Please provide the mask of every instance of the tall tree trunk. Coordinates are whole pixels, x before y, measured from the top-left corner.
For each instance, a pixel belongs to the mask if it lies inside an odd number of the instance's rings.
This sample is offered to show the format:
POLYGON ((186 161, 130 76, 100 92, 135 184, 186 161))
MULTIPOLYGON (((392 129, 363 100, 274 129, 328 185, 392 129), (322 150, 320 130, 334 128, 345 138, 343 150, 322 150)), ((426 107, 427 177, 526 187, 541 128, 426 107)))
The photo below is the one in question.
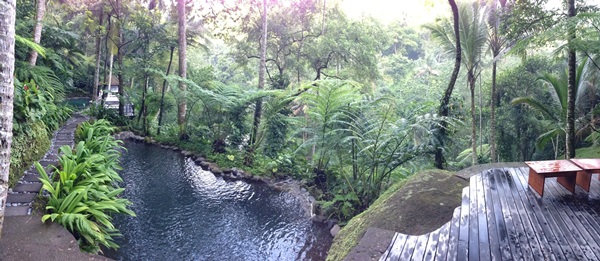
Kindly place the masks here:
POLYGON ((15 38, 16 0, 2 0, 0 3, 0 236, 1 238, 8 188, 11 150, 12 141, 13 103, 14 87, 13 78, 15 57, 14 56, 15 38))
MULTIPOLYGON (((101 42, 101 36, 100 31, 97 32, 95 46, 96 50, 95 55, 96 60, 95 67, 94 78, 92 96, 92 101, 95 101, 98 97, 98 90, 100 74, 100 62, 102 53, 101 42)), ((104 13, 102 11, 99 18, 99 25, 102 26, 103 22, 104 13)))
POLYGON ((107 17, 107 27, 106 34, 104 40, 104 46, 105 50, 104 59, 105 59, 103 69, 103 84, 100 91, 98 91, 102 94, 100 98, 101 100, 101 106, 104 106, 104 96, 107 94, 105 89, 104 91, 104 85, 105 87, 106 85, 108 89, 109 79, 109 75, 111 71, 112 70, 107 67, 111 66, 112 55, 112 50, 109 45, 109 38, 111 27, 111 17, 109 14, 107 17))
POLYGON ((141 100, 140 112, 138 114, 137 121, 138 125, 141 118, 142 120, 142 115, 143 117, 142 128, 144 135, 147 135, 146 124, 146 98, 149 82, 149 76, 145 75, 144 79, 145 79, 144 87, 143 90, 141 100))
MULTIPOLYGON (((179 46, 178 50, 179 58, 179 74, 181 78, 186 79, 187 77, 187 67, 186 58, 187 60, 186 51, 187 46, 186 39, 186 19, 185 4, 185 0, 177 0, 178 14, 178 40, 179 46)), ((178 122, 180 129, 180 139, 187 140, 187 136, 185 128, 186 120, 186 99, 185 94, 187 86, 184 82, 179 82, 180 91, 181 95, 179 99, 178 110, 178 122)))
MULTIPOLYGON (((159 110, 159 114, 157 131, 157 135, 161 135, 160 134, 162 123, 164 107, 164 97, 168 83, 166 79, 164 79, 161 93, 161 97, 159 110)), ((171 47, 170 53, 170 57, 166 73, 166 76, 168 76, 170 72, 173 59, 174 51, 175 47, 171 47)))
MULTIPOLYGON (((112 77, 114 54, 109 50, 110 52, 109 57, 108 76, 106 83, 107 88, 106 93, 109 94, 110 92, 111 87, 112 83, 112 77)), ((104 97, 104 95, 102 96, 104 97)), ((102 99, 104 100, 104 98, 102 99)))
MULTIPOLYGON (((263 0, 262 7, 263 5, 262 15, 262 19, 261 24, 262 28, 260 42, 260 55, 259 70, 258 89, 264 89, 266 66, 267 35, 268 30, 267 25, 267 0, 263 0)), ((258 131, 260 127, 260 122, 262 114, 262 98, 258 98, 255 104, 255 108, 253 118, 253 122, 250 140, 244 159, 244 164, 248 166, 253 164, 254 151, 258 144, 258 131)))
POLYGON ((122 44, 122 38, 120 33, 119 36, 119 42, 120 42, 119 46, 117 53, 117 63, 118 65, 117 78, 119 82, 118 89, 118 96, 119 104, 118 108, 119 116, 123 117, 124 115, 124 80, 123 69, 124 71, 123 64, 123 52, 121 42, 122 44))
MULTIPOLYGON (((566 145, 566 152, 565 154, 567 159, 575 157, 575 104, 577 87, 576 84, 576 54, 573 46, 570 45, 568 54, 568 95, 567 118, 566 145)), ((568 17, 570 19, 576 15, 574 0, 568 0, 568 17)), ((573 24, 569 24, 568 39, 570 44, 575 40, 576 36, 575 28, 573 24)))
MULTIPOLYGON (((490 130, 490 145, 491 161, 492 163, 496 162, 496 125, 495 113, 496 101, 495 103, 496 97, 496 80, 497 66, 497 62, 494 60, 492 70, 492 79, 491 96, 491 100, 490 130)), ((494 54, 494 59, 496 58, 498 54, 494 54)))
MULTIPOLYGON (((491 6, 492 9, 491 12, 490 26, 492 30, 492 33, 490 41, 490 48, 492 52, 493 57, 492 72, 491 100, 490 126, 490 148, 491 162, 493 163, 497 161, 496 144, 496 118, 495 114, 496 106, 496 89, 497 67, 497 59, 504 43, 501 40, 498 31, 500 22, 496 2, 494 1, 491 6)), ((500 8, 503 8, 505 4, 500 1, 500 8)))
MULTIPOLYGON (((46 0, 37 0, 36 22, 34 28, 33 36, 33 40, 36 44, 40 44, 41 38, 43 24, 42 22, 45 14, 46 8, 46 0)), ((31 50, 29 56, 29 64, 33 66, 35 66, 35 65, 37 61, 38 54, 35 50, 31 50)))
MULTIPOLYGON (((442 117, 447 117, 449 114, 449 103, 459 72, 461 64, 462 53, 460 41, 459 19, 458 9, 455 0, 448 0, 453 16, 453 25, 455 38, 455 44, 456 48, 454 69, 443 97, 440 102, 440 106, 437 113, 442 117)), ((439 129, 438 137, 439 139, 439 143, 435 153, 435 167, 439 169, 443 169, 445 161, 443 154, 444 147, 447 136, 447 122, 443 120, 439 129)))
POLYGON ((477 148, 476 120, 475 111, 475 78, 472 71, 468 71, 468 79, 470 91, 471 99, 471 118, 472 122, 471 126, 472 131, 471 135, 472 155, 472 165, 476 165, 478 161, 477 148))
MULTIPOLYGON (((116 54, 117 56, 117 63, 118 67, 117 76, 119 82, 118 89, 118 98, 119 102, 118 109, 119 116, 124 117, 124 87, 125 83, 123 75, 124 68, 123 67, 124 45, 123 32, 121 23, 117 23, 117 33, 118 41, 116 54)), ((122 18, 122 0, 116 0, 116 8, 117 16, 119 20, 122 18)))
MULTIPOLYGON (((258 83, 258 89, 263 89, 265 82, 266 61, 267 39, 267 34, 268 30, 267 25, 267 0, 263 0, 263 7, 262 26, 260 48, 261 46, 260 53, 259 76, 258 83)), ((260 126, 260 122, 262 114, 262 99, 259 98, 256 102, 255 106, 254 119, 252 131, 251 142, 252 147, 257 141, 258 130, 260 126)))

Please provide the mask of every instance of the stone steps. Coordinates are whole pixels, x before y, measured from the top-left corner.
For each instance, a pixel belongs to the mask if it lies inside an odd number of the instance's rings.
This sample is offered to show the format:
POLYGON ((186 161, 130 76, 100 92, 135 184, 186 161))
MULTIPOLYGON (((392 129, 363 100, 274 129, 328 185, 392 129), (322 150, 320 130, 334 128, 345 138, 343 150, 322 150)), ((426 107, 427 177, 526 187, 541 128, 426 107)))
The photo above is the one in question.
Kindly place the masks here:
MULTIPOLYGON (((33 164, 29 169, 25 171, 25 175, 20 180, 9 192, 4 216, 22 216, 31 215, 31 206, 35 198, 42 188, 42 184, 39 179, 40 175, 33 164)), ((45 156, 39 162, 49 176, 54 171, 54 166, 58 165, 58 157, 60 147, 65 145, 73 147, 74 141, 74 132, 77 125, 89 118, 80 114, 75 114, 67 123, 56 132, 53 138, 51 146, 45 156)))

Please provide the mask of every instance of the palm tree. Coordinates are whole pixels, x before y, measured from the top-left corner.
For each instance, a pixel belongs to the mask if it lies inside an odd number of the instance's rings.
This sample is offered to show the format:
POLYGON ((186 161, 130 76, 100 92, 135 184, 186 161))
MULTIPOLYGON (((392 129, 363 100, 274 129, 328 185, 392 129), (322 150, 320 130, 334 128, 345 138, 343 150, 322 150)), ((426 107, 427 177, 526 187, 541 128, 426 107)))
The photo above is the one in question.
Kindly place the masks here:
MULTIPOLYGON (((462 56, 459 23, 459 17, 458 8, 454 0, 448 0, 450 6, 452 11, 453 17, 453 29, 455 40, 456 45, 455 58, 455 62, 454 69, 444 95, 440 102, 440 106, 438 112, 441 117, 447 117, 449 113, 449 109, 448 107, 453 90, 459 73, 462 56)), ((440 143, 436 149, 435 156, 435 167, 441 169, 443 168, 444 161, 443 152, 443 148, 447 133, 446 128, 448 124, 444 121, 441 122, 441 127, 439 131, 439 143, 440 143)))
POLYGON ((8 188, 10 159, 12 139, 13 101, 14 87, 13 80, 14 65, 15 61, 14 57, 15 37, 16 0, 7 0, 5 1, 0 1, 0 35, 0 70, 0 100, 2 101, 0 105, 0 127, 3 131, 0 134, 0 231, 1 233, 8 188))
MULTIPOLYGON (((471 103, 471 114, 472 126, 471 141, 473 156, 472 164, 475 165, 477 161, 476 120, 475 115, 475 83, 487 39, 487 26, 485 22, 483 8, 477 3, 472 4, 463 2, 458 5, 459 17, 459 22, 460 42, 462 58, 462 63, 467 71, 467 79, 470 91, 471 103)), ((444 19, 436 24, 427 26, 432 32, 433 37, 437 38, 442 44, 443 48, 450 53, 454 53, 457 48, 452 36, 453 28, 448 19, 444 19)))
MULTIPOLYGON (((488 44, 493 57, 492 72, 492 76, 491 97, 490 101, 491 105, 490 122, 490 148, 491 162, 495 162, 496 158, 496 122, 495 113, 496 101, 496 89, 497 67, 497 60, 506 43, 506 39, 500 36, 499 32, 500 20, 500 15, 496 1, 492 1, 488 22, 491 29, 488 35, 488 44)), ((505 2, 500 1, 500 8, 504 8, 505 2)))

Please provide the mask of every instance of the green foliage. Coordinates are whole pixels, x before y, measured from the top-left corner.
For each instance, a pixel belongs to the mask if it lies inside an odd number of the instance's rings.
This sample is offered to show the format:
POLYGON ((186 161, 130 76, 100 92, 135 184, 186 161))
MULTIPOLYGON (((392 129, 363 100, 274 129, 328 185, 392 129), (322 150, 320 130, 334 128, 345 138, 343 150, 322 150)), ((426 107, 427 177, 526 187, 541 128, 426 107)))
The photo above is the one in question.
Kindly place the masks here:
POLYGON ((49 198, 46 208, 49 212, 42 217, 42 221, 51 220, 60 224, 71 231, 78 238, 80 246, 84 251, 97 253, 100 249, 100 245, 110 248, 118 248, 113 237, 120 236, 119 232, 112 223, 111 213, 123 213, 132 216, 136 215, 126 207, 131 204, 128 200, 117 197, 125 190, 117 185, 122 180, 116 171, 120 169, 118 162, 120 144, 112 136, 108 135, 113 128, 107 121, 97 121, 93 124, 84 124, 78 127, 78 138, 82 139, 74 149, 64 146, 60 148, 59 166, 54 169, 53 177, 49 176, 40 164, 36 162, 36 168, 40 174, 43 185, 42 189, 48 192, 49 198))
POLYGON ((48 134, 46 125, 41 121, 35 121, 37 122, 28 123, 28 132, 19 134, 14 136, 11 148, 10 170, 9 181, 9 186, 13 186, 23 175, 24 171, 32 165, 34 161, 38 160, 43 157, 46 152, 50 147, 51 141, 48 134))
MULTIPOLYGON (((560 141, 565 134, 565 129, 567 117, 567 111, 568 71, 565 69, 560 71, 558 77, 549 73, 542 74, 539 79, 551 87, 553 99, 549 102, 546 98, 542 101, 534 99, 533 97, 516 97, 511 102, 512 105, 525 104, 542 114, 545 119, 544 126, 547 131, 541 134, 537 140, 537 144, 538 148, 544 148, 548 142, 552 142, 555 157, 559 156, 560 141)), ((578 108, 577 122, 581 122, 581 118, 587 115, 585 108, 590 108, 590 104, 584 104, 590 100, 585 98, 590 88, 587 83, 583 80, 584 70, 588 65, 587 59, 577 67, 575 81, 576 85, 575 94, 577 98, 575 106, 578 108)), ((579 126, 578 131, 581 131, 581 126, 579 126)))
POLYGON ((341 189, 335 193, 333 199, 328 201, 320 202, 322 204, 321 206, 325 212, 331 213, 335 213, 337 219, 346 221, 358 214, 357 211, 361 206, 361 202, 357 195, 351 192, 349 194, 346 189, 341 189))
MULTIPOLYGON (((479 163, 479 164, 488 163, 490 162, 490 145, 488 144, 482 144, 478 147, 479 149, 478 155, 478 159, 475 161, 479 163)), ((466 166, 471 162, 472 162, 473 153, 472 152, 472 148, 468 148, 461 152, 457 157, 458 164, 461 164, 462 166, 466 166)))
POLYGON ((108 120, 103 119, 99 119, 99 120, 83 122, 77 128, 75 132, 75 141, 83 141, 88 140, 94 137, 101 136, 108 136, 113 135, 116 131, 116 127, 112 126, 108 120))
POLYGON ((91 104, 89 109, 87 112, 87 114, 98 119, 101 119, 106 120, 112 124, 116 126, 128 126, 129 122, 125 119, 127 118, 122 117, 118 114, 118 110, 105 108, 105 107, 100 104, 91 104))
MULTIPOLYGON (((538 57, 533 57, 524 61, 523 63, 502 72, 498 76, 498 90, 499 94, 497 102, 499 104, 497 113, 498 119, 498 149, 501 161, 523 161, 535 159, 546 159, 554 157, 553 151, 545 148, 542 150, 536 146, 538 137, 548 130, 544 125, 551 124, 547 121, 542 121, 542 116, 539 112, 529 109, 525 104, 515 105, 510 104, 515 98, 528 96, 535 100, 542 101, 555 101, 550 93, 548 88, 544 88, 542 81, 538 80, 540 72, 552 71, 551 63, 546 58, 538 57)), ((552 109, 553 115, 560 114, 559 110, 552 109)), ((556 108, 558 107, 550 107, 552 103, 546 103, 546 107, 556 108)), ((562 147, 557 145, 559 152, 562 147)))
POLYGON ((32 79, 23 83, 15 80, 15 93, 13 107, 14 119, 13 128, 15 133, 24 133, 30 131, 28 123, 39 121, 45 122, 49 132, 56 130, 64 122, 71 116, 73 110, 66 105, 59 105, 54 102, 54 97, 50 91, 45 90, 32 79))
POLYGON ((325 205, 327 210, 342 221, 367 208, 389 184, 394 172, 397 168, 421 155, 428 153, 434 148, 435 140, 432 134, 433 128, 437 126, 440 119, 434 115, 425 113, 422 108, 410 108, 405 111, 389 97, 374 97, 360 94, 357 84, 341 81, 322 81, 314 83, 314 87, 301 96, 301 100, 306 106, 305 112, 309 120, 302 131, 308 137, 300 148, 305 152, 313 151, 311 164, 315 173, 315 183, 323 189, 329 192, 329 200, 325 205))

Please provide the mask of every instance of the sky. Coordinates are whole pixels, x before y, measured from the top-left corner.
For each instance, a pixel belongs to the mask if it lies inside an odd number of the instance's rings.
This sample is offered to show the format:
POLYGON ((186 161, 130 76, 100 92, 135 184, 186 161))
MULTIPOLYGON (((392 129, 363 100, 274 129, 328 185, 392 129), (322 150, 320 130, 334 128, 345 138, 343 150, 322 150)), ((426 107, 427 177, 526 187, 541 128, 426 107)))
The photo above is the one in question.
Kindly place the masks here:
MULTIPOLYGON (((362 16, 369 15, 375 17, 385 24, 393 22, 406 17, 407 24, 412 25, 420 25, 434 21, 436 17, 444 15, 449 15, 450 10, 447 0, 337 0, 340 4, 343 10, 352 18, 359 18, 362 16)), ((549 0, 548 5, 552 7, 560 7, 562 0, 549 0)), ((600 0, 586 0, 585 3, 599 5, 600 0)))
POLYGON ((443 14, 449 10, 446 0, 339 0, 342 8, 350 17, 357 18, 368 15, 375 17, 385 24, 399 20, 405 17, 409 25, 419 25, 431 22, 438 16, 443 14))

